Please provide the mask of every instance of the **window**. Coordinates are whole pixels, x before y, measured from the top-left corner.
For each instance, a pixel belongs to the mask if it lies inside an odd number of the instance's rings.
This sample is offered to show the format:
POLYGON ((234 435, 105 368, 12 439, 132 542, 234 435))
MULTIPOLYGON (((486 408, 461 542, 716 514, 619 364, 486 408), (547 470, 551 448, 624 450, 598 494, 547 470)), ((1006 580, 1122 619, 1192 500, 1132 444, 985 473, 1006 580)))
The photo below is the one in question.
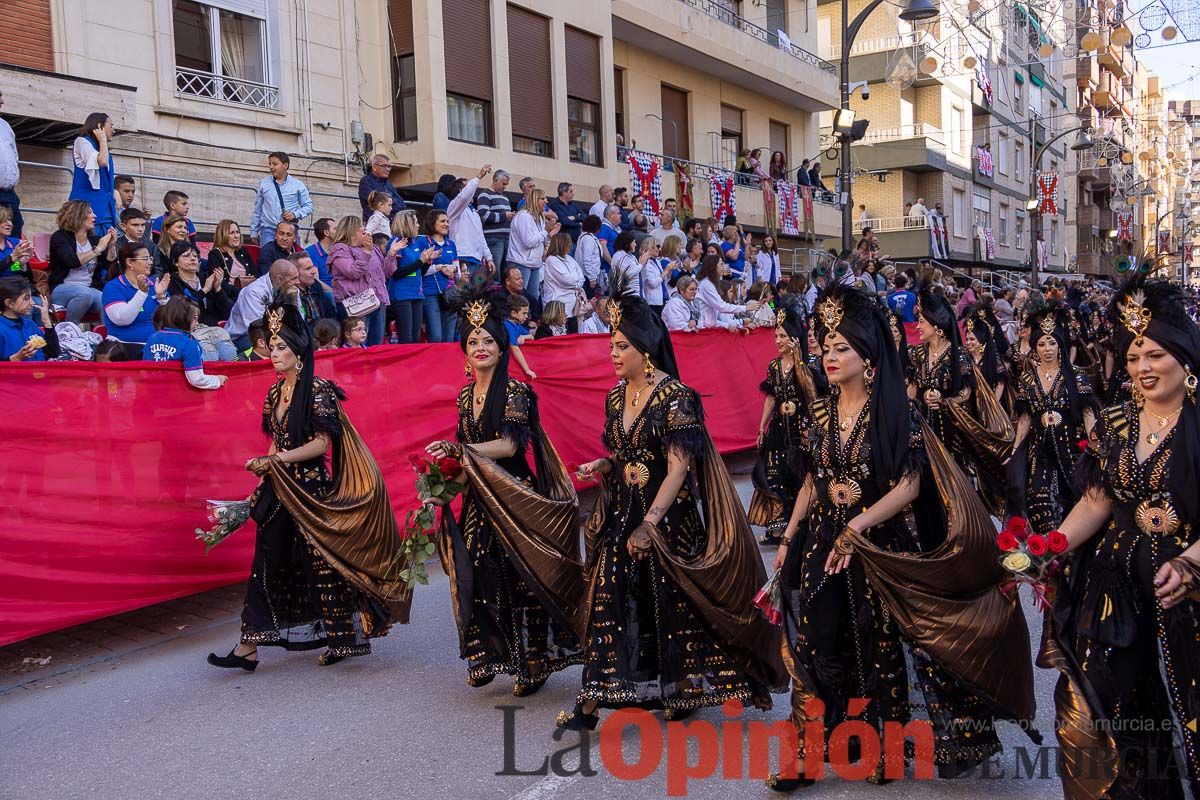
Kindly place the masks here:
POLYGON ((1018 211, 1015 224, 1015 246, 1019 249, 1023 249, 1024 245, 1023 241, 1024 235, 1025 217, 1023 212, 1018 211))
POLYGON ((1051 220, 1050 233, 1050 253, 1053 255, 1058 255, 1059 221, 1056 219, 1051 220))
POLYGON ((415 56, 411 54, 396 57, 393 62, 394 112, 395 137, 397 142, 412 141, 418 139, 416 97, 415 56))
POLYGON ((722 104, 721 109, 721 149, 719 165, 728 170, 736 170, 739 157, 743 148, 742 129, 742 110, 722 104))
POLYGON ((545 157, 553 157, 554 123, 552 105, 550 39, 549 19, 516 6, 510 4, 507 8, 508 52, 521 56, 509 59, 510 99, 514 151, 545 157))
POLYGON ((1023 99, 1024 94, 1023 89, 1023 80, 1018 74, 1014 74, 1013 91, 1013 111, 1016 116, 1024 116, 1025 110, 1023 99))
POLYGON ((601 77, 600 42, 598 37, 565 25, 565 45, 567 60, 567 72, 566 77, 569 156, 572 162, 595 166, 601 165, 602 140, 600 123, 601 77))
POLYGON ((1007 135, 1001 134, 999 140, 999 144, 997 151, 996 166, 1001 175, 1009 175, 1009 160, 1008 153, 1011 143, 1007 135))
POLYGON ((768 43, 773 46, 779 46, 778 30, 787 33, 787 0, 765 0, 766 10, 765 28, 767 32, 768 43))
POLYGON ((999 212, 999 243, 1006 246, 1008 243, 1008 229, 1009 207, 1001 204, 999 212))
POLYGON ((483 101, 455 94, 447 93, 448 122, 448 138, 455 140, 490 146, 492 142, 490 102, 483 101))
POLYGON ((975 225, 982 228, 991 228, 991 200, 989 194, 976 192, 972 197, 973 215, 973 220, 975 225))
POLYGON ((248 1, 245 5, 253 13, 239 13, 192 0, 173 0, 173 26, 176 60, 176 93, 260 108, 278 108, 279 90, 270 84, 265 3, 248 1))
POLYGON ((1014 142, 1014 159, 1013 163, 1014 171, 1014 176, 1023 183, 1026 177, 1024 169, 1024 148, 1021 142, 1014 142))
POLYGON ((668 157, 688 160, 690 151, 690 131, 688 123, 688 92, 665 85, 660 87, 662 152, 668 157))
POLYGON ((493 108, 492 41, 490 23, 489 0, 442 0, 443 24, 443 36, 445 42, 471 42, 472 46, 453 48, 453 57, 445 59, 448 135, 450 139, 488 146, 493 146, 493 108))
POLYGON ((954 190, 953 195, 953 231, 955 236, 961 238, 966 236, 964 219, 966 219, 965 200, 965 193, 960 190, 954 190))
POLYGON ((414 54, 412 0, 391 0, 388 7, 388 16, 391 28, 391 41, 394 49, 392 62, 394 141, 412 141, 418 139, 416 98, 415 58, 414 54))
POLYGON ((769 126, 769 140, 771 153, 762 159, 764 169, 769 171, 769 165, 775 151, 781 152, 784 157, 784 165, 790 164, 788 147, 789 135, 788 125, 770 119, 769 126))
POLYGON ((568 96, 568 128, 570 147, 570 158, 572 162, 596 166, 600 165, 601 140, 599 122, 600 112, 598 104, 568 96))
POLYGON ((964 144, 965 128, 965 113, 963 107, 956 105, 952 107, 951 124, 951 146, 952 152, 962 155, 965 149, 964 144))
POLYGON ((615 114, 614 125, 616 134, 618 138, 618 144, 624 143, 626 133, 625 122, 624 97, 624 70, 618 67, 614 67, 614 86, 615 114))

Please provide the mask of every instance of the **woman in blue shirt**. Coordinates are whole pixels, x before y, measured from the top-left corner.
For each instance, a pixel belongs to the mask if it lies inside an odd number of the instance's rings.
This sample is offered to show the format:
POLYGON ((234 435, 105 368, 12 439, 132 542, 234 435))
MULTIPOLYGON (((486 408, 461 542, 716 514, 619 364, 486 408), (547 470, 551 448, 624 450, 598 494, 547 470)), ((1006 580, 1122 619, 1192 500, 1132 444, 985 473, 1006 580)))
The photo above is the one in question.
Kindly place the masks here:
POLYGON ((397 214, 391 224, 393 238, 407 239, 408 243, 398 254, 396 271, 388 282, 388 287, 391 310, 396 322, 398 341, 402 344, 419 343, 422 323, 423 289, 423 271, 432 261, 438 249, 427 246, 422 250, 418 243, 422 238, 419 233, 416 211, 404 210, 397 214))
POLYGON ((22 277, 0 277, 0 351, 0 360, 15 361, 45 361, 47 357, 56 358, 59 353, 58 341, 48 309, 49 304, 44 302, 37 309, 41 318, 43 327, 39 327, 30 316, 34 310, 29 283, 22 277))
POLYGON ((101 237, 117 224, 117 215, 115 195, 115 166, 108 146, 114 134, 111 119, 105 113, 95 112, 88 115, 74 142, 73 149, 73 170, 72 185, 68 200, 81 200, 89 203, 96 217, 94 234, 101 237))
POLYGON ((445 211, 434 209, 427 213, 425 220, 425 234, 416 238, 414 245, 422 255, 429 252, 422 285, 424 318, 427 334, 427 341, 431 343, 454 341, 457 332, 456 323, 457 313, 450 307, 444 295, 445 291, 454 286, 458 276, 457 250, 453 241, 448 238, 449 219, 445 211))
POLYGON ((177 296, 171 298, 157 309, 154 315, 155 332, 150 335, 143 349, 143 360, 158 362, 178 362, 182 364, 185 377, 191 386, 200 389, 217 389, 225 384, 226 375, 205 375, 203 367, 203 357, 200 343, 188 332, 195 318, 196 305, 185 297, 177 296))
POLYGON ((109 335, 123 342, 144 344, 155 330, 153 322, 154 313, 160 303, 166 301, 170 280, 167 274, 152 282, 150 276, 153 260, 148 249, 140 243, 127 243, 121 247, 117 263, 110 269, 108 282, 104 286, 102 297, 103 309, 103 319, 109 335))

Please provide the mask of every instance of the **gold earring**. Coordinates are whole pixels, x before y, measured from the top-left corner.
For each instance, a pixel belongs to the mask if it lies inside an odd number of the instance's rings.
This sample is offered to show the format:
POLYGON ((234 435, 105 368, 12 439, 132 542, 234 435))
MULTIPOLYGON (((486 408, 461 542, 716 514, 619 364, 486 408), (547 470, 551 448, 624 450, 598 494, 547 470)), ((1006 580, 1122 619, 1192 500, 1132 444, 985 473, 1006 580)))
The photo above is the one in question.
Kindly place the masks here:
POLYGON ((876 377, 876 370, 872 365, 869 359, 866 360, 863 374, 864 382, 869 390, 876 377))
POLYGON ((645 376, 648 381, 653 379, 655 368, 649 356, 645 356, 644 359, 643 369, 645 376))
MULTIPOLYGON (((1145 398, 1139 387, 1134 383, 1131 387, 1131 395, 1136 408, 1140 411, 1144 408, 1145 398)), ((1185 386, 1186 384, 1186 378, 1185 380, 1185 386)))
POLYGON ((297 361, 296 369, 297 373, 303 372, 304 367, 304 363, 301 359, 297 361))
POLYGON ((474 377, 469 358, 464 363, 464 373, 467 379, 471 379, 474 377))
POLYGON ((1191 371, 1190 366, 1184 366, 1187 373, 1184 383, 1188 399, 1194 404, 1196 401, 1196 394, 1198 386, 1200 386, 1200 379, 1191 371))

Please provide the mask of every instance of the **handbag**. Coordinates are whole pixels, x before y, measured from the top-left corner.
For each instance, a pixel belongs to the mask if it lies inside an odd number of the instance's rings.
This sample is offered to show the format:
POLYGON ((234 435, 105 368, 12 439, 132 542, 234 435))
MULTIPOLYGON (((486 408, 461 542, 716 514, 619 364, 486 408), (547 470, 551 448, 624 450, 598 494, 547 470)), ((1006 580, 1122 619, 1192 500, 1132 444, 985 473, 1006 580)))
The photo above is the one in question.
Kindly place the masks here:
POLYGON ((368 288, 360 292, 345 298, 342 302, 347 314, 354 317, 362 317, 367 316, 376 311, 380 306, 380 302, 373 288, 368 288))

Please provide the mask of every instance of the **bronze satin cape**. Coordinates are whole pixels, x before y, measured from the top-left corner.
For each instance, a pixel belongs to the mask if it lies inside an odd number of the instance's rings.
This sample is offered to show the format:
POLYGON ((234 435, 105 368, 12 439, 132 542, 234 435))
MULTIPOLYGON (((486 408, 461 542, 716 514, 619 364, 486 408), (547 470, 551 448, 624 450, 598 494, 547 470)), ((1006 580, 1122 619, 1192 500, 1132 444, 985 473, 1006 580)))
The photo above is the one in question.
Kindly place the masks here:
POLYGON ((979 465, 987 474, 981 477, 993 487, 1005 487, 1007 467, 1004 462, 1011 456, 1015 438, 1015 431, 1008 415, 998 401, 976 365, 974 371, 976 388, 973 392, 969 405, 943 401, 942 407, 954 425, 963 434, 967 444, 979 465))
MULTIPOLYGON (((543 472, 538 479, 547 489, 546 495, 517 479, 493 460, 475 452, 472 445, 464 443, 462 461, 469 491, 475 500, 481 503, 512 564, 530 589, 550 613, 582 639, 584 618, 583 604, 586 591, 579 551, 578 499, 565 467, 548 437, 543 434, 541 440, 543 472)), ((446 509, 439 532, 439 554, 450 583, 454 611, 460 634, 467 629, 471 603, 460 593, 459 570, 470 562, 462 560, 465 546, 446 509)))
POLYGON ((412 591, 398 575, 405 566, 392 564, 401 546, 399 530, 383 477, 374 458, 344 412, 340 410, 341 444, 335 449, 334 488, 325 498, 316 498, 297 483, 278 459, 271 459, 269 472, 274 492, 301 532, 319 554, 351 584, 383 603, 396 623, 408 623, 412 591))
POLYGON ((927 553, 899 553, 880 550, 861 534, 849 533, 856 557, 860 558, 867 579, 905 636, 923 649, 950 674, 984 699, 998 715, 1022 722, 1027 733, 1036 738, 1032 725, 1035 713, 1032 666, 1028 629, 1018 601, 1006 599, 996 588, 1009 576, 999 563, 995 528, 973 487, 933 432, 922 423, 930 466, 947 518, 947 539, 927 553))
MULTIPOLYGON (((768 581, 760 550, 749 527, 745 511, 722 460, 709 435, 704 431, 705 456, 691 467, 699 479, 703 518, 708 533, 705 551, 693 559, 687 559, 674 552, 657 529, 650 538, 664 571, 681 588, 710 635, 738 668, 770 689, 782 691, 789 681, 778 646, 779 629, 769 624, 753 604, 754 595, 768 581)), ((586 544, 589 563, 587 610, 590 615, 592 591, 596 584, 599 559, 592 557, 607 514, 607 493, 604 484, 586 528, 586 544)))

